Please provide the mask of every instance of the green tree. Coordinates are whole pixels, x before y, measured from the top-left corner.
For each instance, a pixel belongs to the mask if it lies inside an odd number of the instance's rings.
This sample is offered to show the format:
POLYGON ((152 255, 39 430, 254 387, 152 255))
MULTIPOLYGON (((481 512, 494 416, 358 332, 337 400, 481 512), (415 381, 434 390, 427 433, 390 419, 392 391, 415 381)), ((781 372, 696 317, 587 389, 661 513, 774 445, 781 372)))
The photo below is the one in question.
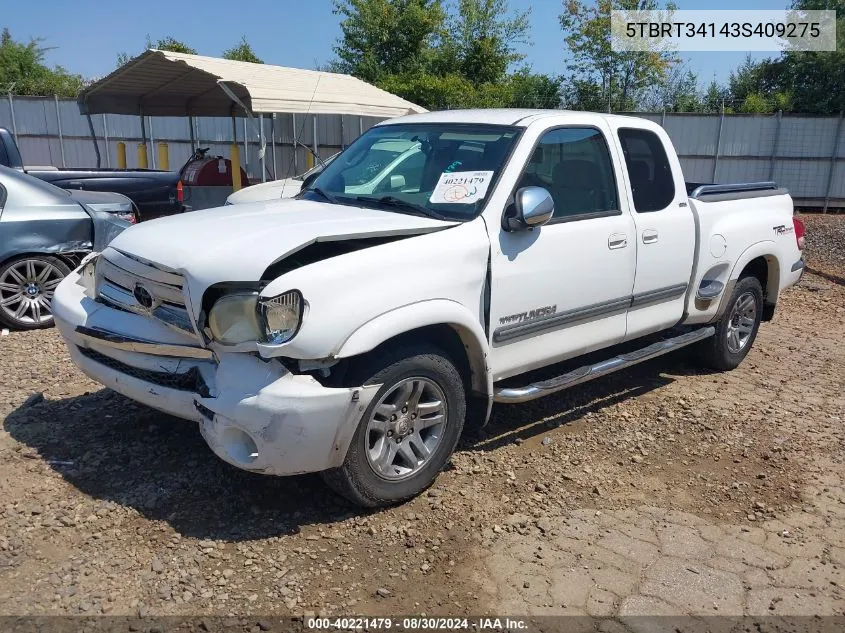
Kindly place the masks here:
POLYGON ((334 49, 338 59, 335 65, 339 71, 344 72, 376 85, 386 77, 427 71, 436 41, 444 34, 445 22, 445 12, 441 0, 335 0, 333 12, 341 17, 341 37, 334 49))
POLYGON ((170 36, 158 39, 154 43, 148 34, 145 49, 154 49, 187 54, 197 54, 197 50, 196 50, 185 43, 170 36))
POLYGON ((734 109, 739 112, 743 113, 762 114, 769 114, 774 111, 773 102, 768 99, 765 95, 759 92, 752 92, 747 94, 742 102, 734 104, 734 109))
POLYGON ((337 59, 325 67, 333 71, 351 74, 430 109, 465 107, 501 107, 527 100, 529 93, 545 90, 544 96, 548 101, 549 83, 527 71, 517 77, 508 75, 509 68, 523 58, 520 47, 528 43, 528 12, 511 12, 507 0, 459 0, 447 8, 442 0, 335 0, 334 12, 341 16, 341 36, 335 48, 337 59))
POLYGON ((728 84, 728 101, 734 111, 746 113, 770 113, 779 109, 788 111, 791 107, 791 99, 788 78, 784 72, 785 65, 783 60, 764 59, 758 62, 747 56, 741 65, 731 72, 728 84))
POLYGON ((804 113, 835 115, 845 110, 845 0, 794 0, 792 8, 798 10, 836 10, 836 50, 828 52, 787 52, 780 57, 779 64, 772 69, 779 74, 781 91, 788 95, 789 105, 793 111, 804 113))
POLYGON ((728 95, 727 89, 723 86, 719 85, 714 78, 709 85, 703 96, 702 111, 710 113, 720 112, 725 101, 728 95))
POLYGON ((222 55, 224 59, 262 64, 265 63, 255 53, 250 45, 247 41, 245 36, 242 37, 239 43, 231 48, 224 51, 222 55))
POLYGON ((527 67, 511 75, 510 80, 511 97, 507 105, 511 107, 528 108, 554 109, 559 107, 561 103, 561 89, 563 82, 563 77, 532 73, 527 67))
POLYGON ((70 73, 61 66, 48 67, 45 62, 45 54, 49 49, 41 46, 42 40, 32 39, 26 44, 14 40, 9 30, 4 28, 0 37, 0 91, 23 95, 35 95, 39 96, 56 95, 63 97, 76 97, 86 83, 80 75, 70 73))
POLYGON ((598 0, 595 4, 582 0, 564 0, 563 12, 559 17, 566 44, 571 55, 569 66, 575 80, 581 82, 576 90, 571 90, 568 98, 572 106, 596 109, 596 96, 603 110, 634 110, 644 88, 663 80, 667 72, 678 60, 674 54, 664 51, 613 51, 610 37, 611 11, 616 9, 635 10, 659 10, 657 0, 598 0), (588 97, 588 102, 580 103, 570 101, 581 96, 588 97))
POLYGON ((688 67, 677 65, 669 70, 660 81, 645 89, 644 94, 638 105, 638 110, 653 111, 686 112, 698 112, 703 111, 704 107, 699 91, 698 78, 688 67))
POLYGON ((477 86, 502 81, 511 65, 525 58, 520 50, 521 46, 530 44, 529 32, 530 26, 529 20, 530 10, 521 12, 511 12, 507 0, 458 0, 457 11, 449 15, 447 20, 446 35, 438 50, 439 62, 442 68, 457 71, 477 86))

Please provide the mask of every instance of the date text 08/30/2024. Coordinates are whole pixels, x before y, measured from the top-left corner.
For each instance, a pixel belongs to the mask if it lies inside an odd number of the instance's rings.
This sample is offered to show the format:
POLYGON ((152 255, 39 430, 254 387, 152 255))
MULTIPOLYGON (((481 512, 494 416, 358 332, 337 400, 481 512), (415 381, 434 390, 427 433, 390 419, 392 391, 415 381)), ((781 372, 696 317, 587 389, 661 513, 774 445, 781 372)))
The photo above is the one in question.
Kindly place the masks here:
POLYGON ((305 622, 306 628, 314 630, 354 630, 358 629, 377 630, 477 630, 502 631, 527 630, 528 624, 527 620, 519 619, 490 617, 470 618, 459 617, 455 618, 440 617, 408 616, 406 617, 346 617, 324 618, 307 618, 305 622))

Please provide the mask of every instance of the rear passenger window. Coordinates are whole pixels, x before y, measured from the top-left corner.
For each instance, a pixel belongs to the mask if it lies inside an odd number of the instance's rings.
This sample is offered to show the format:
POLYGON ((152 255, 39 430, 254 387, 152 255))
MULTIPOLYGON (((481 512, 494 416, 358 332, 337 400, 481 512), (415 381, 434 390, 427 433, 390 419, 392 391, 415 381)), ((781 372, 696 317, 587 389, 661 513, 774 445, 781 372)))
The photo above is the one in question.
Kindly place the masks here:
POLYGON ((518 187, 539 186, 548 190, 554 201, 554 218, 566 218, 583 215, 618 211, 619 207, 615 179, 607 145, 601 132, 592 128, 562 128, 549 131, 543 135, 525 169, 518 187))
POLYGON ((650 212, 664 209, 673 201, 675 194, 674 180, 667 156, 660 138, 652 131, 622 128, 617 132, 621 143, 632 190, 634 206, 637 212, 650 212))

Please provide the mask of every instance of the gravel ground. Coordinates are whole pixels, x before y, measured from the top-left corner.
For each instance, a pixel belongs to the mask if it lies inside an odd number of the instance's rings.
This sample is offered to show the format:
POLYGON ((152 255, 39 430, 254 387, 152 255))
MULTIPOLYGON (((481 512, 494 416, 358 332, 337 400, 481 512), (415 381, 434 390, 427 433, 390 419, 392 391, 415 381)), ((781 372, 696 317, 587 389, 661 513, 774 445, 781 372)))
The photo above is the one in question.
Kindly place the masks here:
POLYGON ((839 279, 840 283, 845 283, 845 214, 818 214, 801 214, 807 230, 806 238, 808 254, 808 264, 811 269, 835 276, 839 279))
POLYGON ((497 407, 485 435, 467 440, 430 492, 406 505, 380 512, 363 512, 330 493, 317 477, 273 478, 245 473, 220 462, 206 446, 194 426, 135 404, 87 379, 72 365, 56 330, 0 336, 0 614, 259 615, 312 614, 378 614, 585 613, 622 616, 635 613, 795 613, 844 613, 845 471, 843 421, 845 414, 845 287, 812 274, 784 295, 774 322, 764 325, 749 357, 739 369, 724 375, 701 371, 681 352, 534 403, 497 407), (672 600, 671 586, 688 587, 698 592, 672 600), (704 537, 738 540, 723 551, 704 537), (787 543, 765 544, 770 532, 787 543))

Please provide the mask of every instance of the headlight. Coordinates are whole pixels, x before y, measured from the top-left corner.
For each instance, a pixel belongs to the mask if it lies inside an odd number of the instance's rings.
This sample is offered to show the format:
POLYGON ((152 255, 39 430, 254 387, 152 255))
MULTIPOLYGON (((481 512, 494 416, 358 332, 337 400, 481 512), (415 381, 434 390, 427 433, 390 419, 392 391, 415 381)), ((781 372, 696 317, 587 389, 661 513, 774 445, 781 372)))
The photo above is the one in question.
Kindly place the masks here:
POLYGON ((272 298, 259 301, 259 312, 264 330, 263 335, 264 341, 271 344, 281 344, 290 340, 298 331, 301 321, 304 303, 301 293, 297 290, 293 290, 272 298))
POLYGON ((257 310, 257 294, 239 294, 224 295, 213 306, 208 317, 208 325, 215 340, 225 344, 235 344, 262 339, 263 329, 259 322, 257 310))

